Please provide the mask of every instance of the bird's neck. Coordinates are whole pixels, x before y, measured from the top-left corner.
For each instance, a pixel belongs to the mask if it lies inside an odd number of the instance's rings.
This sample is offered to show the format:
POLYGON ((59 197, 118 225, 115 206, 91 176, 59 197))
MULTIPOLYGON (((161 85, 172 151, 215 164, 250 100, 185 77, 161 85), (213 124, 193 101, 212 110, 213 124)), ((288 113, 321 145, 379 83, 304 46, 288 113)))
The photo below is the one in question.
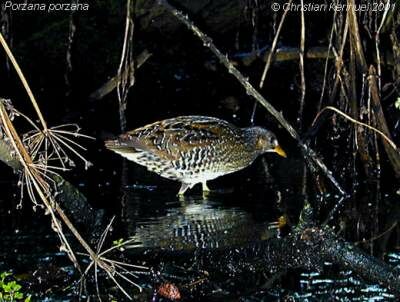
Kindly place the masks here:
POLYGON ((245 144, 244 144, 249 151, 257 153, 257 147, 256 149, 257 141, 257 134, 254 128, 242 128, 242 138, 245 144))

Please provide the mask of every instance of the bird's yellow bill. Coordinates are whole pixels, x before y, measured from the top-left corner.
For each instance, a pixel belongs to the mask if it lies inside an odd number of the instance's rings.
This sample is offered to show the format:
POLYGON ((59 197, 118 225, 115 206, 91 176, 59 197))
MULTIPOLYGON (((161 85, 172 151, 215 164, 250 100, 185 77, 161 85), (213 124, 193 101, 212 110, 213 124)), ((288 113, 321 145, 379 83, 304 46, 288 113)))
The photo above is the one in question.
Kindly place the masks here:
POLYGON ((274 152, 281 156, 285 158, 287 157, 286 153, 279 145, 274 148, 274 152))

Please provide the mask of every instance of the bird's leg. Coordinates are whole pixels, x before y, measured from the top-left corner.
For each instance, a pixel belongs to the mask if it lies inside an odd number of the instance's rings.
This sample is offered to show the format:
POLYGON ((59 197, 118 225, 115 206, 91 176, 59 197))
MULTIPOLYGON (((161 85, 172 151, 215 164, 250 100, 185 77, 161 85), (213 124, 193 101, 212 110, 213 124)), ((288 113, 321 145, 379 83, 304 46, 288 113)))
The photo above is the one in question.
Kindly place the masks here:
POLYGON ((204 199, 206 199, 208 197, 211 190, 208 187, 206 183, 206 181, 202 182, 202 194, 204 199))
POLYGON ((185 192, 190 188, 191 188, 191 185, 190 184, 182 183, 180 189, 178 193, 178 196, 184 195, 185 192))
POLYGON ((205 192, 210 192, 211 191, 207 185, 206 181, 203 181, 202 184, 202 191, 205 192))

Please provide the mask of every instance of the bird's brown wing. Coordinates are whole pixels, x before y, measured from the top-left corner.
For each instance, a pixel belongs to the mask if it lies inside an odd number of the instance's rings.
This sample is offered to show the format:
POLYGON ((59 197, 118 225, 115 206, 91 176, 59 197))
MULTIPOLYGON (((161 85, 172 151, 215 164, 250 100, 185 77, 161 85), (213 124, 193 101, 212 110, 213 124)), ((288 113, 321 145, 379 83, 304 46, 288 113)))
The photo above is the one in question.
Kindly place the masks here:
POLYGON ((121 138, 127 138, 130 142, 130 147, 153 153, 164 159, 176 160, 180 152, 187 152, 196 147, 204 147, 221 143, 222 141, 232 139, 240 134, 240 130, 228 122, 216 118, 199 116, 184 116, 160 121, 131 131, 121 136, 121 138))

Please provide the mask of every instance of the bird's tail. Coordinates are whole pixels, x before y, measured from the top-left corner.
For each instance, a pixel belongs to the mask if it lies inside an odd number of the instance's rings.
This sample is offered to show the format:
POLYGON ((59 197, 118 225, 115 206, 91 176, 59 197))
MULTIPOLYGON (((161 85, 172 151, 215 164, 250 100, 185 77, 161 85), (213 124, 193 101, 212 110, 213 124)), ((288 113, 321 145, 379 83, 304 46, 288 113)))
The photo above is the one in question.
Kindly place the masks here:
POLYGON ((114 139, 108 140, 105 141, 105 147, 110 150, 117 152, 131 152, 129 153, 140 151, 150 151, 148 146, 141 141, 137 138, 127 134, 123 134, 118 137, 114 139))

